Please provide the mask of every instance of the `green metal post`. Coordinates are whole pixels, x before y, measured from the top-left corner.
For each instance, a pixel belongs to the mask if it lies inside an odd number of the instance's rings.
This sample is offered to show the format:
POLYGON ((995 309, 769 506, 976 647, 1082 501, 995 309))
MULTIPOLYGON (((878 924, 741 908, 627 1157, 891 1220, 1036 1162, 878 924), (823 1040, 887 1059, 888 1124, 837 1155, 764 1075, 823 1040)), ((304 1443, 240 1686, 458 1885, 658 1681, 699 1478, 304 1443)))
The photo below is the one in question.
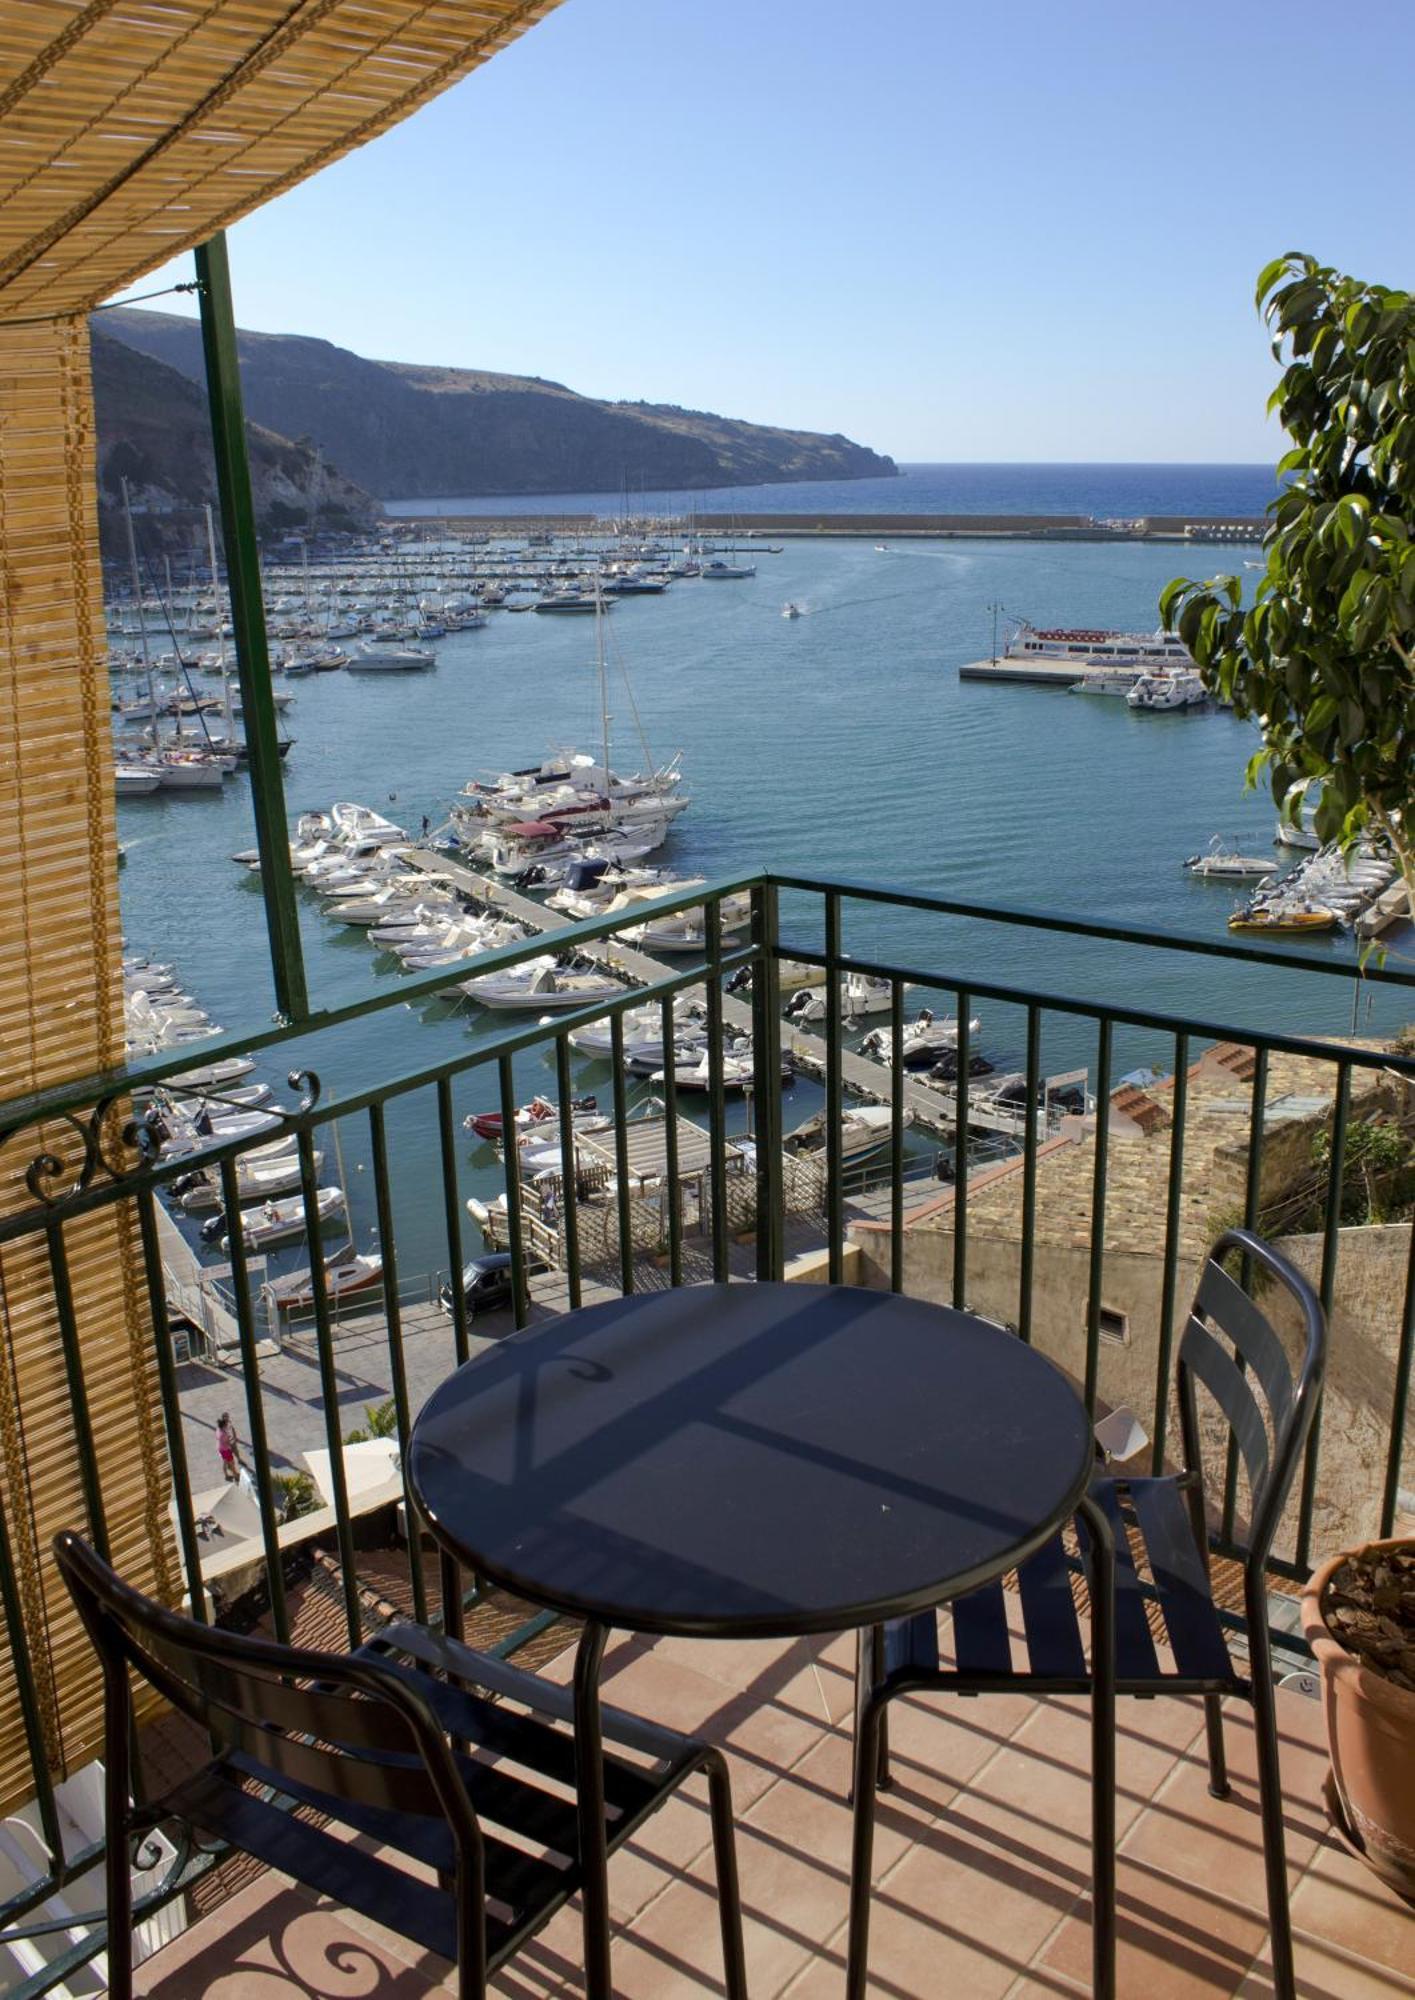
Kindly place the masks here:
POLYGON ((225 235, 220 233, 195 251, 207 387, 226 565, 264 899, 277 1009, 293 1023, 306 1018, 310 1012, 300 936, 271 682, 225 235))

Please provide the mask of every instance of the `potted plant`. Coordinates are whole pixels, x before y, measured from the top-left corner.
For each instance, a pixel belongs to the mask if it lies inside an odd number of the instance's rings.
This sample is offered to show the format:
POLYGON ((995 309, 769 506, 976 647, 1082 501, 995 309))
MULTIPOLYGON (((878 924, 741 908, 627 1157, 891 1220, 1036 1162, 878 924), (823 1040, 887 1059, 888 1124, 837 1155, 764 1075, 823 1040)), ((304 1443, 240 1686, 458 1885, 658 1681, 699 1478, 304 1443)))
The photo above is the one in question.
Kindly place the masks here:
POLYGON ((1324 1794, 1335 1824, 1376 1873, 1406 1899, 1415 1903, 1415 1537, 1374 1542, 1335 1556, 1314 1573, 1302 1596, 1303 1629, 1319 1665, 1331 1763, 1324 1794))

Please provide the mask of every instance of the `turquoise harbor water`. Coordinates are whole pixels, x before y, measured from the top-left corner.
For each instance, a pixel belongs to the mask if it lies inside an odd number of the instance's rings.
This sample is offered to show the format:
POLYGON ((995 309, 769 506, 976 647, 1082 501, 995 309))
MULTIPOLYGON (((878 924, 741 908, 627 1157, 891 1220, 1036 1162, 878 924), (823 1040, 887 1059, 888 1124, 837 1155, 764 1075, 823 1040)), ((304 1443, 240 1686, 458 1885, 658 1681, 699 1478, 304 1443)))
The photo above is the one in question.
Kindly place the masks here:
MULTIPOLYGON (((1224 712, 1133 715, 1120 700, 959 682, 957 665, 988 653, 993 602, 1043 622, 1154 627, 1156 592, 1180 562, 1179 551, 1136 544, 925 543, 883 553, 862 541, 793 541, 742 583, 677 582, 665 596, 620 600, 608 622, 616 764, 637 767, 642 757, 617 664, 627 665, 648 741, 659 759, 681 750, 692 802, 660 859, 710 876, 764 864, 1221 940, 1235 891, 1186 879, 1180 864, 1217 834, 1274 857, 1272 804, 1242 789, 1252 733, 1224 712), (804 606, 800 620, 782 619, 785 599, 804 606)), ((437 669, 417 676, 318 676, 293 682, 286 787, 291 814, 343 797, 373 804, 416 831, 424 811, 436 822, 467 777, 530 761, 554 745, 597 742, 598 704, 591 621, 496 614, 486 628, 439 641, 437 669)), ((1335 1032, 1395 1022, 1400 1008, 1345 979, 1323 979, 981 924, 857 908, 846 913, 846 948, 946 974, 1231 1023, 1335 1032)), ((177 965, 188 988, 230 1032, 262 1027, 272 1010, 259 887, 228 858, 254 838, 247 791, 234 779, 217 797, 125 801, 119 814, 130 857, 121 884, 128 946, 177 965)), ((329 1095, 420 1069, 489 1030, 490 1017, 441 1005, 391 1011, 306 1047, 329 1095)), ((447 1266, 431 1094, 422 1090, 390 1112, 401 1269, 410 1274, 447 1266)), ((330 925, 306 897, 303 922, 312 993, 328 1006, 402 978, 393 959, 375 959, 362 933, 330 925)), ((1058 1011, 1047 1016, 1043 1060, 1051 1073, 1094 1061, 1094 1028, 1058 1011)), ((1021 1011, 980 1000, 981 1048, 1003 1069, 1021 1064, 1021 1011)), ((373 1220, 366 1121, 358 1118, 342 1135, 361 1248, 373 1220)), ((1173 1060, 1167 1037, 1130 1031, 1117 1035, 1116 1070, 1173 1060)), ((466 1148, 461 1164, 464 1193, 500 1185, 490 1154, 466 1148)), ((496 1102, 495 1076, 458 1084, 457 1114, 496 1102)), ((528 1058, 517 1073, 523 1095, 554 1086, 549 1065, 528 1058)), ((1354 966, 1349 940, 1300 948, 1354 966)), ((787 1121, 814 1110, 820 1095, 799 1082, 787 1121)), ((592 1069, 579 1087, 608 1091, 608 1071, 592 1069)), ((802 917, 788 904, 785 935, 806 936, 802 917)), ((464 1217, 466 1254, 482 1247, 464 1217)))

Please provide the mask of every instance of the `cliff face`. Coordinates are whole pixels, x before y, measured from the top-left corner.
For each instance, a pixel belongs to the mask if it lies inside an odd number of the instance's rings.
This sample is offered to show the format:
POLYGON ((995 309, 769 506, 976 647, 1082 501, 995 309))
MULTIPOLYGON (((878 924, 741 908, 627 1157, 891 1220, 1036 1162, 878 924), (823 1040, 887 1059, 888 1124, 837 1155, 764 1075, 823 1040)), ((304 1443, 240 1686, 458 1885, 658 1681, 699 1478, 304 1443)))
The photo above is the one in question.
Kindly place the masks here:
MULTIPOLYGON (((383 497, 436 498, 467 494, 523 494, 649 488, 691 490, 741 483, 885 476, 896 473, 894 461, 838 436, 780 430, 670 406, 596 401, 555 383, 482 371, 371 361, 320 339, 241 332, 238 342, 247 412, 285 437, 308 437, 364 488, 383 497)), ((173 315, 122 309, 103 315, 106 331, 198 382, 201 378, 201 340, 196 322, 173 315)))
MULTIPOLYGON (((217 497, 205 392, 179 371, 109 335, 100 319, 92 327, 92 359, 97 432, 101 521, 107 541, 126 476, 135 506, 149 516, 169 516, 175 530, 217 497)), ((318 446, 308 440, 295 441, 248 422, 248 449, 257 526, 264 531, 296 526, 354 529, 371 528, 381 516, 381 508, 365 491, 334 469, 318 446)))

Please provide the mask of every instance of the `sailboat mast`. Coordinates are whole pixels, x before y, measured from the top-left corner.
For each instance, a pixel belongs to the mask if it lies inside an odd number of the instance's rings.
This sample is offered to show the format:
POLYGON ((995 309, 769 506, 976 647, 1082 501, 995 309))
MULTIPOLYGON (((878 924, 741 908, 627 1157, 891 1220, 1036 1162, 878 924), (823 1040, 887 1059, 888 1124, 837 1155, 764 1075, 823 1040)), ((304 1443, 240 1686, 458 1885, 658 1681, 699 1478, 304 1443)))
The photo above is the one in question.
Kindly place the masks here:
POLYGON ((610 797, 610 722, 604 628, 604 613, 601 575, 597 571, 595 579, 595 618, 597 669, 599 682, 601 713, 602 752, 605 796, 607 803, 610 797))
POLYGON ((124 476, 121 480, 128 552, 145 679, 147 688, 154 742, 157 736, 157 706, 153 681, 151 657, 143 610, 141 580, 137 554, 128 480, 124 476))

